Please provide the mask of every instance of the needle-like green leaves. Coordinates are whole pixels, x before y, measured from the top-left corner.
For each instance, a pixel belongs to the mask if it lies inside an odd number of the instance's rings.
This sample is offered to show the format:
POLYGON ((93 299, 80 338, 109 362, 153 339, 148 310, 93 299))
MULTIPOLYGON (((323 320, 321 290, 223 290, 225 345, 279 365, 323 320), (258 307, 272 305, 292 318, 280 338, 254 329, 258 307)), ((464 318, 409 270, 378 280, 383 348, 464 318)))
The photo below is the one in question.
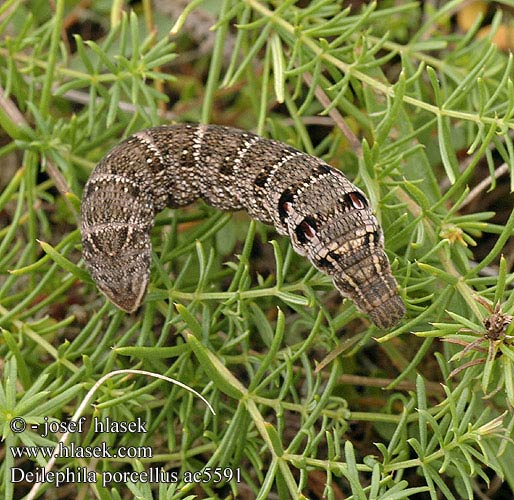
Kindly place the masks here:
MULTIPOLYGON (((116 500, 123 497, 178 499, 205 497, 406 499, 421 495, 435 499, 471 498, 488 483, 504 478, 505 498, 513 481, 514 325, 512 254, 514 169, 512 57, 490 42, 495 32, 508 25, 501 11, 509 2, 495 2, 494 15, 477 16, 467 31, 454 20, 470 2, 370 2, 343 8, 341 1, 195 0, 180 8, 181 2, 168 2, 171 13, 157 11, 157 2, 133 3, 134 12, 122 12, 123 2, 94 2, 80 10, 68 2, 30 2, 7 0, 0 7, 0 230, 0 422, 6 455, 0 471, 0 489, 7 500, 27 494, 10 481, 9 467, 45 466, 47 459, 14 458, 10 446, 54 446, 60 436, 13 432, 9 424, 17 416, 34 425, 45 420, 68 421, 98 379, 121 368, 137 368, 173 378, 200 392, 217 414, 179 387, 130 375, 105 380, 83 412, 89 418, 148 422, 148 432, 111 434, 88 431, 71 437, 80 446, 150 447, 154 455, 133 459, 60 457, 59 471, 85 465, 101 473, 139 472, 164 465, 166 471, 220 471, 221 481, 161 483, 69 484, 70 496, 116 500), (158 214, 152 233, 152 275, 144 305, 131 316, 116 309, 97 291, 82 263, 78 220, 81 191, 94 165, 111 147, 132 132, 173 120, 215 122, 252 130, 324 158, 366 191, 384 231, 385 245, 409 313, 393 331, 381 332, 334 290, 330 280, 292 250, 289 241, 244 215, 222 213, 201 203, 158 214), (484 39, 479 30, 490 22, 491 33, 484 39)), ((49 483, 44 494, 58 496, 49 483)))

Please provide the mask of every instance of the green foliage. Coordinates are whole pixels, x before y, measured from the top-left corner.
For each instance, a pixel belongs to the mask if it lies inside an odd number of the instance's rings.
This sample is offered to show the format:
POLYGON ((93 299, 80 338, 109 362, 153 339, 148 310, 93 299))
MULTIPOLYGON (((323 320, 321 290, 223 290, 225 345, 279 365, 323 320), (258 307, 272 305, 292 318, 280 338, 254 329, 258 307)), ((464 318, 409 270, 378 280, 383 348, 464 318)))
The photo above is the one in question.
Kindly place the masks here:
MULTIPOLYGON (((136 498, 303 498, 401 499, 406 498, 473 498, 500 477, 507 498, 514 487, 513 447, 514 353, 511 344, 514 303, 512 261, 514 163, 512 58, 490 43, 494 32, 505 24, 498 1, 488 38, 479 37, 480 18, 467 31, 452 28, 451 18, 466 2, 455 0, 435 11, 431 2, 372 2, 353 9, 336 0, 294 1, 234 0, 191 2, 178 18, 154 11, 151 2, 142 1, 141 11, 120 14, 120 2, 94 2, 87 15, 94 25, 90 38, 71 31, 70 20, 84 12, 61 0, 51 12, 48 2, 7 0, 0 7, 0 154, 7 176, 0 177, 0 316, 1 344, 0 424, 4 442, 0 494, 8 500, 26 495, 27 485, 10 481, 10 468, 72 470, 87 466, 96 472, 96 484, 76 484, 70 496, 107 499, 136 498), (114 308, 95 288, 81 262, 77 216, 81 190, 93 166, 122 136, 172 119, 231 124, 289 143, 340 168, 369 194, 384 229, 387 250, 409 312, 403 323, 387 334, 378 330, 347 301, 340 302, 328 279, 295 254, 286 240, 241 214, 222 214, 202 204, 159 214, 153 234, 154 252, 152 280, 143 308, 131 317, 114 308), (82 417, 147 422, 148 433, 95 433, 92 426, 65 438, 78 446, 151 447, 153 456, 125 457, 14 459, 11 446, 54 446, 60 437, 53 433, 43 437, 29 425, 82 417), (138 472, 158 467, 177 472, 238 469, 241 481, 147 483, 126 478, 102 485, 106 473, 138 472), (92 408, 87 393, 101 377, 122 369, 138 369, 176 379, 201 393, 214 406, 214 416, 202 400, 181 386, 140 374, 107 378, 94 390, 92 408), (16 434, 9 426, 15 416, 27 421, 27 430, 16 434), (208 19, 201 40, 187 27, 208 19), (495 198, 499 219, 486 204, 486 191, 495 198), (511 177, 505 194, 502 171, 511 177), (505 321, 494 330, 491 320, 505 321), (470 189, 482 179, 484 188, 470 189)), ((56 499, 55 485, 46 482, 35 495, 56 499)))

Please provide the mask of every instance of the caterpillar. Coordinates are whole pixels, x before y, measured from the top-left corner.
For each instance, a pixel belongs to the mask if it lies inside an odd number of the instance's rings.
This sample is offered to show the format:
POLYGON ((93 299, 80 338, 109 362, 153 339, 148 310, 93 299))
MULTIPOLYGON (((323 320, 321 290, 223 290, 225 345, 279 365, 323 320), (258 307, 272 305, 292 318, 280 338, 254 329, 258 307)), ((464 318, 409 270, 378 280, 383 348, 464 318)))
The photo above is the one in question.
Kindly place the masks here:
POLYGON ((98 288, 119 308, 130 313, 138 309, 144 298, 149 280, 151 257, 150 232, 153 226, 155 214, 166 207, 176 208, 190 204, 199 198, 221 210, 246 210, 250 216, 266 224, 272 224, 280 234, 289 236, 295 252, 307 257, 314 266, 332 278, 335 286, 343 296, 351 299, 360 311, 366 313, 378 327, 386 329, 396 325, 405 312, 384 248, 383 233, 364 193, 350 182, 341 172, 319 159, 278 141, 266 139, 249 132, 225 126, 194 124, 180 124, 150 128, 136 133, 113 148, 96 166, 84 188, 81 209, 82 252, 85 263, 98 288))

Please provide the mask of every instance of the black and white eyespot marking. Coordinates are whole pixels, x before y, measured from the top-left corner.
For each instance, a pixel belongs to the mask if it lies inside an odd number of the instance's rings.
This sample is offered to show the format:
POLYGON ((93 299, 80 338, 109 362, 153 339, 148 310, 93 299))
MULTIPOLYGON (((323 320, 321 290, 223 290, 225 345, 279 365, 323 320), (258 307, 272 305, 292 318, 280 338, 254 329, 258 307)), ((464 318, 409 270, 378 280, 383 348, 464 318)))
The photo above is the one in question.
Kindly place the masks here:
POLYGON ((345 203, 357 210, 361 210, 368 207, 368 203, 366 197, 362 193, 357 191, 353 191, 345 194, 344 199, 345 203))
POLYGON ((297 236, 298 241, 303 244, 304 244, 312 240, 316 237, 316 228, 317 230, 316 220, 312 217, 305 217, 299 225, 295 228, 295 232, 297 236))

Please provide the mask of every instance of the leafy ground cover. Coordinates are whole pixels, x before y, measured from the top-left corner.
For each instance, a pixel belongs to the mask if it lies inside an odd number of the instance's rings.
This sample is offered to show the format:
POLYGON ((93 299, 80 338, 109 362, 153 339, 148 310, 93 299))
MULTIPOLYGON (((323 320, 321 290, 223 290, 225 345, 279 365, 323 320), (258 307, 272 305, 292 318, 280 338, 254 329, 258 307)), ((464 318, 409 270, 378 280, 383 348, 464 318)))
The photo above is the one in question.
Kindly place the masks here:
POLYGON ((514 95, 510 44, 511 2, 372 2, 235 0, 176 2, 142 1, 124 10, 122 2, 6 1, 0 7, 0 308, 1 352, 0 419, 2 430, 0 489, 3 498, 257 498, 402 499, 512 498, 514 483, 513 413, 513 243, 514 95), (81 261, 78 215, 82 189, 94 165, 114 144, 137 130, 173 120, 225 124, 258 132, 319 156, 345 173, 367 192, 384 229, 387 250, 409 314, 391 332, 380 331, 334 290, 329 280, 292 251, 288 241, 242 213, 224 214, 199 202, 184 209, 159 213, 153 233, 152 281, 143 309, 131 316, 116 309, 97 291, 81 261), (15 456, 19 446, 52 449, 60 439, 66 446, 128 448, 133 456, 15 456), (92 480, 35 483, 27 473, 92 471, 92 480), (46 418, 50 421, 85 421, 83 432, 41 434, 46 418), (144 430, 110 432, 94 429, 94 418, 116 422, 145 422, 144 430), (153 469, 171 473, 167 481, 149 482, 134 474, 153 469), (182 386, 156 376, 169 376, 201 394, 213 407, 182 386), (28 428, 20 433, 11 422, 22 417, 28 428), (12 469, 25 477, 13 482, 12 469))

